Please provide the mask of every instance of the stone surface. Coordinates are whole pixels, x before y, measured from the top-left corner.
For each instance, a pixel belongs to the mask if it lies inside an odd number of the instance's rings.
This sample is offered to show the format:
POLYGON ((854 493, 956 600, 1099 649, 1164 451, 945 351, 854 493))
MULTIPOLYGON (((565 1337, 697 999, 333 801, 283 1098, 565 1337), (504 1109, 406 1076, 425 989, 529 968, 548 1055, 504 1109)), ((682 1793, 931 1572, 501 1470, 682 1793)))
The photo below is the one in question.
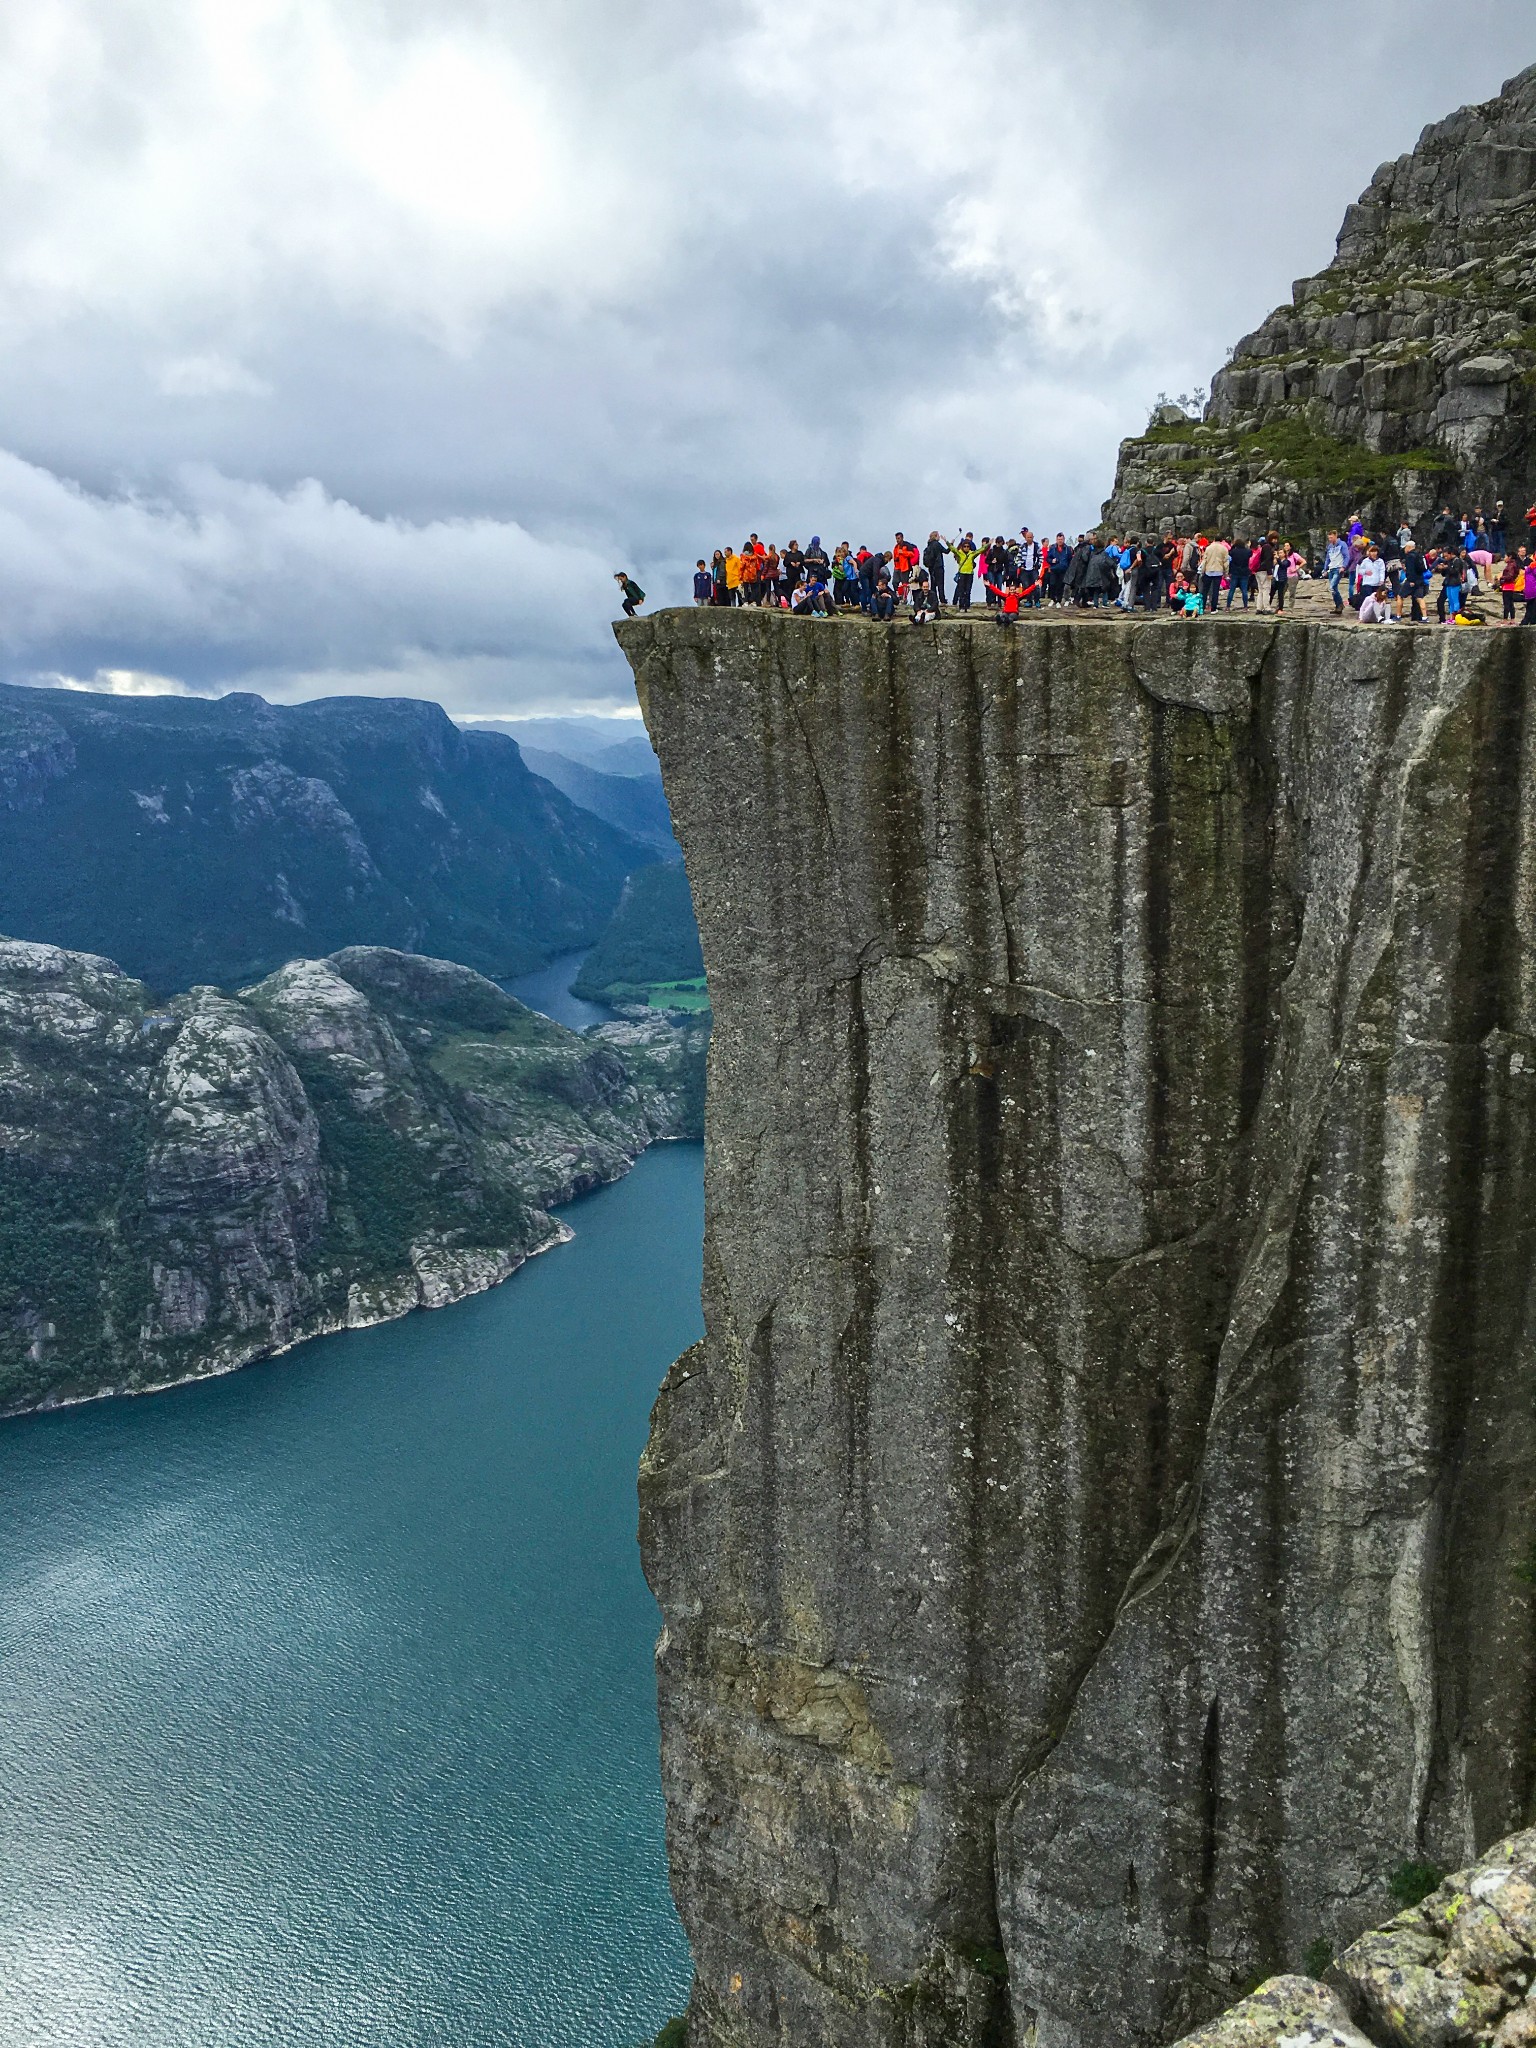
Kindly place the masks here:
POLYGON ((1327 1972, 1327 1985, 1310 1978, 1280 1977, 1178 2044, 1178 2048, 1303 2048, 1303 2044, 1335 2043, 1343 2048, 1452 2048, 1519 2047, 1536 2037, 1536 2006, 1529 1995, 1536 1972, 1536 1897, 1531 1880, 1536 1867, 1536 1832, 1523 1832, 1496 1845, 1479 1862, 1445 1880, 1422 1904, 1353 1943, 1327 1972))
POLYGON ((323 960, 297 960, 235 998, 201 987, 160 1006, 110 961, 43 945, 0 939, 0 1413, 164 1384, 240 1365, 325 1330, 363 1325, 490 1287, 563 1233, 547 1209, 622 1173, 653 1139, 696 1134, 704 1029, 655 1018, 618 1021, 581 1037, 534 1013, 467 968, 384 949, 352 947, 323 960))
POLYGON ((1532 637, 1209 621, 1196 634, 1108 619, 892 629, 745 613, 670 613, 619 627, 663 766, 697 904, 715 1012, 708 1119, 704 1342, 668 1375, 642 1470, 643 1554, 665 1618, 658 1663, 673 1882, 698 1966, 689 2025, 695 2048, 1156 2044, 1189 2030, 1322 1940, 1336 1951, 1392 1910, 1386 1878, 1405 1859, 1456 1868, 1523 1818, 1531 1791, 1533 1458, 1531 1238, 1536 1226, 1536 742, 1532 637))
POLYGON ((1333 264, 1294 285, 1292 299, 1238 346, 1215 378, 1203 425, 1158 406, 1144 436, 1124 442, 1105 522, 1116 531, 1280 530, 1317 535, 1356 512, 1394 524, 1404 513, 1421 524, 1446 496, 1460 508, 1504 498, 1516 522, 1536 493, 1536 291, 1536 73, 1536 66, 1508 82, 1499 97, 1428 127, 1412 152, 1382 167, 1343 223, 1333 264))
POLYGON ((1185 2037, 1178 2048, 1369 2048, 1368 2037, 1356 2030, 1340 2000, 1314 1978, 1286 1975, 1271 1980, 1208 2025, 1185 2037))

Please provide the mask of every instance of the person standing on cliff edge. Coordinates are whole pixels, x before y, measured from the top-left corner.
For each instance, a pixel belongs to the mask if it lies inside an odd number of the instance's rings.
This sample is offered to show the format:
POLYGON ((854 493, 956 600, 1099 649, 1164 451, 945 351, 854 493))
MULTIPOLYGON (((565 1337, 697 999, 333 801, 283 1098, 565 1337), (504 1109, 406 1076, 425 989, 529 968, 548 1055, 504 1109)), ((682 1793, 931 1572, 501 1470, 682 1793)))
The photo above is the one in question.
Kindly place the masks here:
POLYGON ((922 555, 923 566, 927 570, 933 598, 942 606, 945 601, 945 558, 952 553, 951 544, 943 540, 936 529, 930 533, 922 555))

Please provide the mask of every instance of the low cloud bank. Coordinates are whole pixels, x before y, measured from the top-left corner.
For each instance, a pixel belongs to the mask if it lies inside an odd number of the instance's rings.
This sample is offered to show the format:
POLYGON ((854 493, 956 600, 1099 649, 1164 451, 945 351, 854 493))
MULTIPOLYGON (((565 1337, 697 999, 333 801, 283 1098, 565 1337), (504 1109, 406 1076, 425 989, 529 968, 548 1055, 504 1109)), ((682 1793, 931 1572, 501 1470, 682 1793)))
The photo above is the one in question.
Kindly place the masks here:
POLYGON ((249 687, 281 701, 336 691, 432 696, 469 715, 587 703, 605 709, 625 696, 609 629, 612 565, 593 550, 539 540, 515 522, 487 517, 416 521, 371 516, 308 480, 284 492, 201 468, 182 470, 170 495, 96 495, 8 452, 0 452, 0 657, 11 680, 76 683, 121 692, 184 688, 204 694, 249 687))

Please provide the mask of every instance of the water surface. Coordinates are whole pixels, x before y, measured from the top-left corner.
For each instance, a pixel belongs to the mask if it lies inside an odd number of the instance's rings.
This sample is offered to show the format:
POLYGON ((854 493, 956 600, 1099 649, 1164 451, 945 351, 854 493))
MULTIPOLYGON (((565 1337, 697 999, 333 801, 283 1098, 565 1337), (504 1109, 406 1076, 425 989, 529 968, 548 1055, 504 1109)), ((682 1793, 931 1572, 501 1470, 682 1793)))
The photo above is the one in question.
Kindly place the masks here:
POLYGON ((530 1007, 573 1030, 580 1032, 595 1024, 611 1021, 613 1012, 604 1006, 573 996, 570 989, 591 949, 585 949, 557 956, 539 970, 502 984, 506 990, 530 1007))
POLYGON ((168 1394, 0 1423, 0 2043, 17 2048, 618 2048, 647 2036, 684 2001, 688 1965, 665 1882, 651 1656, 657 1616, 637 1567, 634 1476, 650 1403, 667 1363, 698 1334, 701 1150, 671 1144, 567 1212, 579 1234, 495 1291, 453 1308, 313 1343, 282 1359, 168 1394))

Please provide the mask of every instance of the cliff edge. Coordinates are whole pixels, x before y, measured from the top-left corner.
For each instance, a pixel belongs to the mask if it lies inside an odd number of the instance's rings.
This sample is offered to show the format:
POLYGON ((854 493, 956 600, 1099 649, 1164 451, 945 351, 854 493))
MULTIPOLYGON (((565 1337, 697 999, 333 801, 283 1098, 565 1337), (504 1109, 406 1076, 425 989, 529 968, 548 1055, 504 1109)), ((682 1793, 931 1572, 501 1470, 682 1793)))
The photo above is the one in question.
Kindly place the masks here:
POLYGON ((1526 1817, 1531 1791, 1536 1418, 1529 1277, 1536 1218, 1536 638, 1212 621, 1189 635, 1151 622, 1049 619, 1007 636, 986 622, 910 630, 705 611, 622 624, 699 910, 714 1015, 707 1136, 706 1337, 667 1376, 642 1471, 642 1547, 665 1622, 657 1658, 673 1884, 694 1953, 693 2048, 974 2048, 1167 2042, 1323 1942, 1334 1952, 1392 1911, 1387 1876, 1407 1858, 1458 1868, 1526 1817))

